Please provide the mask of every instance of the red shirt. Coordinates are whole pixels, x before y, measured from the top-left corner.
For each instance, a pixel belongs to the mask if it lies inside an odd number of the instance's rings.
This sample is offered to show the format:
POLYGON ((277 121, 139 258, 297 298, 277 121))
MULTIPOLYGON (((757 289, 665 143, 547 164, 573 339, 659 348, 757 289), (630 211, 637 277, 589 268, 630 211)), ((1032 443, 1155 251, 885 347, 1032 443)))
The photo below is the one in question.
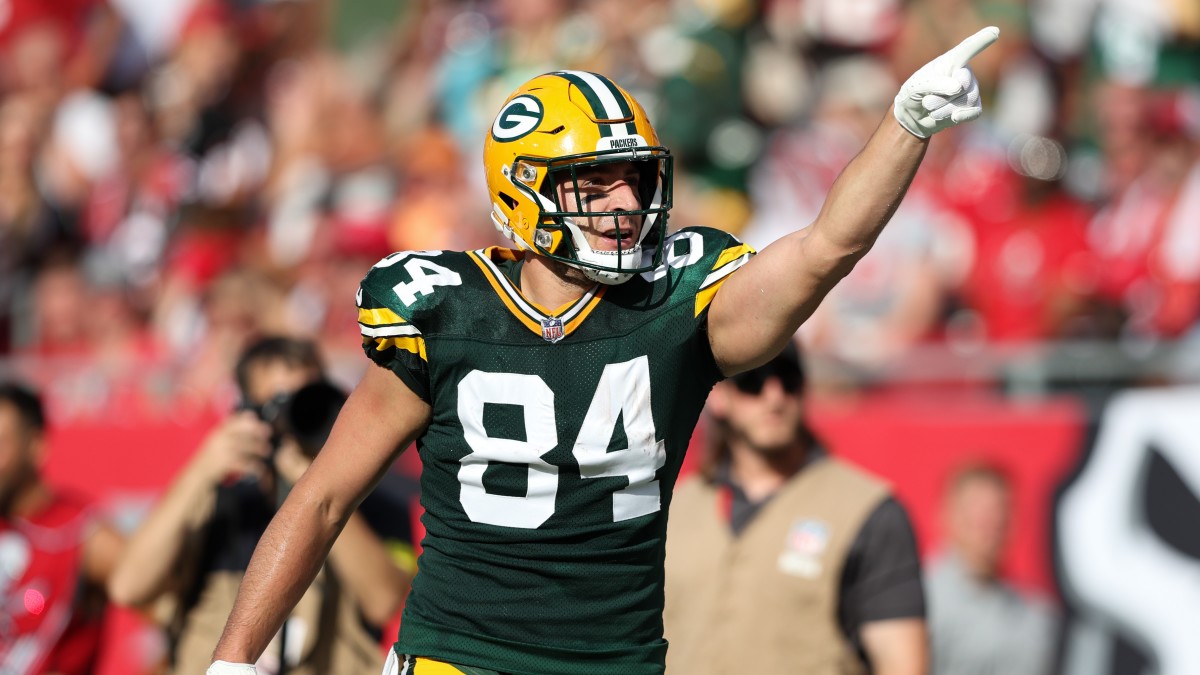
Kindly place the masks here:
POLYGON ((94 10, 107 4, 105 0, 0 0, 0 49, 7 49, 13 38, 23 32, 32 28, 43 27, 50 28, 61 38, 68 47, 67 52, 72 52, 82 40, 89 17, 94 10))
POLYGON ((62 495, 56 495, 50 505, 28 518, 0 519, 0 616, 0 672, 10 675, 30 675, 44 673, 71 675, 90 673, 99 647, 101 631, 100 615, 93 616, 81 610, 83 546, 93 522, 90 511, 84 502, 62 495))
POLYGON ((975 262, 964 289, 965 302, 981 315, 989 341, 1035 341, 1054 337, 1062 330, 1060 313, 1065 304, 1090 293, 1096 272, 1095 260, 1087 244, 1086 230, 1090 214, 1085 207, 1064 195, 1056 194, 1037 204, 1020 204, 1000 217, 979 218, 975 230, 975 262))

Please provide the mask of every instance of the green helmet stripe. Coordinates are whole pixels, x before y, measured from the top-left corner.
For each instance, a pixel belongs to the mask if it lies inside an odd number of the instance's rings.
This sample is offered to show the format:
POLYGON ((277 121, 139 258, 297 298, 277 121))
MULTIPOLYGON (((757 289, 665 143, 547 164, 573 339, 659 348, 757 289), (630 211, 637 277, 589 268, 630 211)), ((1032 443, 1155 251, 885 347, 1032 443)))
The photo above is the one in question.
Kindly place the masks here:
POLYGON ((611 80, 604 76, 594 73, 585 73, 589 75, 608 91, 616 102, 618 107, 622 114, 622 118, 632 116, 632 112, 619 89, 611 80))
MULTIPOLYGON (((606 77, 593 73, 582 71, 560 71, 554 73, 576 85, 584 95, 592 109, 593 115, 598 119, 628 119, 633 117, 632 109, 618 88, 606 77)), ((636 134, 636 125, 632 122, 616 124, 598 123, 602 137, 612 137, 617 131, 614 127, 622 126, 624 135, 636 134)))
MULTIPOLYGON (((574 84, 584 95, 592 109, 593 116, 598 119, 607 119, 608 115, 602 102, 594 89, 581 77, 572 72, 564 71, 564 72, 555 73, 574 84)), ((601 137, 608 137, 612 135, 611 125, 600 123, 598 125, 600 131, 601 137)))

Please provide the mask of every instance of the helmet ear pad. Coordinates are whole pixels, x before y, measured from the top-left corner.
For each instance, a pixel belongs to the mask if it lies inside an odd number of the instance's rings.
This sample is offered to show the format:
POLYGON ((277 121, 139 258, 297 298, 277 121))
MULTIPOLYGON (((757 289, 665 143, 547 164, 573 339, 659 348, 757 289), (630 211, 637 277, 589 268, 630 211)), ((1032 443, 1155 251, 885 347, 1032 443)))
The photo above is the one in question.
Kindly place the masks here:
MULTIPOLYGON (((564 210, 558 205, 557 192, 557 183, 548 170, 547 174, 542 183, 538 193, 544 212, 552 212, 564 210)), ((569 256, 572 252, 565 249, 564 243, 567 237, 558 237, 552 246, 544 247, 552 254, 569 256)), ((565 225, 565 218, 546 218, 555 220, 555 225, 565 225)), ((543 231, 548 231, 548 228, 542 227, 543 231)), ((541 226, 549 223, 542 222, 541 226)))
MULTIPOLYGON (((552 200, 532 191, 531 187, 512 179, 513 169, 505 164, 499 172, 503 177, 505 186, 492 190, 494 199, 491 217, 498 231, 507 238, 512 240, 519 249, 540 252, 539 248, 553 251, 559 248, 562 240, 561 233, 537 226, 543 219, 541 214, 555 207, 552 200), (523 205, 533 201, 536 211, 523 205)), ((548 171, 543 170, 544 174, 541 178, 542 192, 554 193, 549 190, 548 171)), ((521 168, 537 171, 527 163, 520 162, 521 168)), ((528 177, 531 183, 537 184, 536 177, 528 177)))

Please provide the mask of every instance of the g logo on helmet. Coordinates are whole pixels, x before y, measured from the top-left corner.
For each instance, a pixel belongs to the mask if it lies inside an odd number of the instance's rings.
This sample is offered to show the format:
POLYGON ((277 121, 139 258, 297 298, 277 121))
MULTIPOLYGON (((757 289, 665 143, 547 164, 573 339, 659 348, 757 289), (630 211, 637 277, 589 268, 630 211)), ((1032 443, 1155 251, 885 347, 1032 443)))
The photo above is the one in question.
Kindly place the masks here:
POLYGON ((493 138, 499 142, 510 142, 521 138, 535 130, 543 119, 544 111, 542 104, 537 98, 529 95, 521 95, 511 100, 498 114, 492 126, 491 133, 493 138))

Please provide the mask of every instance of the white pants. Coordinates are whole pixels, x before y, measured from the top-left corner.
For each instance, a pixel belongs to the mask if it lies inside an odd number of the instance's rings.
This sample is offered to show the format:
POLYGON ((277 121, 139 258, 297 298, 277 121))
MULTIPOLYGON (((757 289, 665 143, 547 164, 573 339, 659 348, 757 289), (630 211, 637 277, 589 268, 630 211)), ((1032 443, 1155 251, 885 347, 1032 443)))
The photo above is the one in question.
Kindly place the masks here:
POLYGON ((389 649, 388 655, 381 675, 400 675, 400 662, 394 649, 389 649))

